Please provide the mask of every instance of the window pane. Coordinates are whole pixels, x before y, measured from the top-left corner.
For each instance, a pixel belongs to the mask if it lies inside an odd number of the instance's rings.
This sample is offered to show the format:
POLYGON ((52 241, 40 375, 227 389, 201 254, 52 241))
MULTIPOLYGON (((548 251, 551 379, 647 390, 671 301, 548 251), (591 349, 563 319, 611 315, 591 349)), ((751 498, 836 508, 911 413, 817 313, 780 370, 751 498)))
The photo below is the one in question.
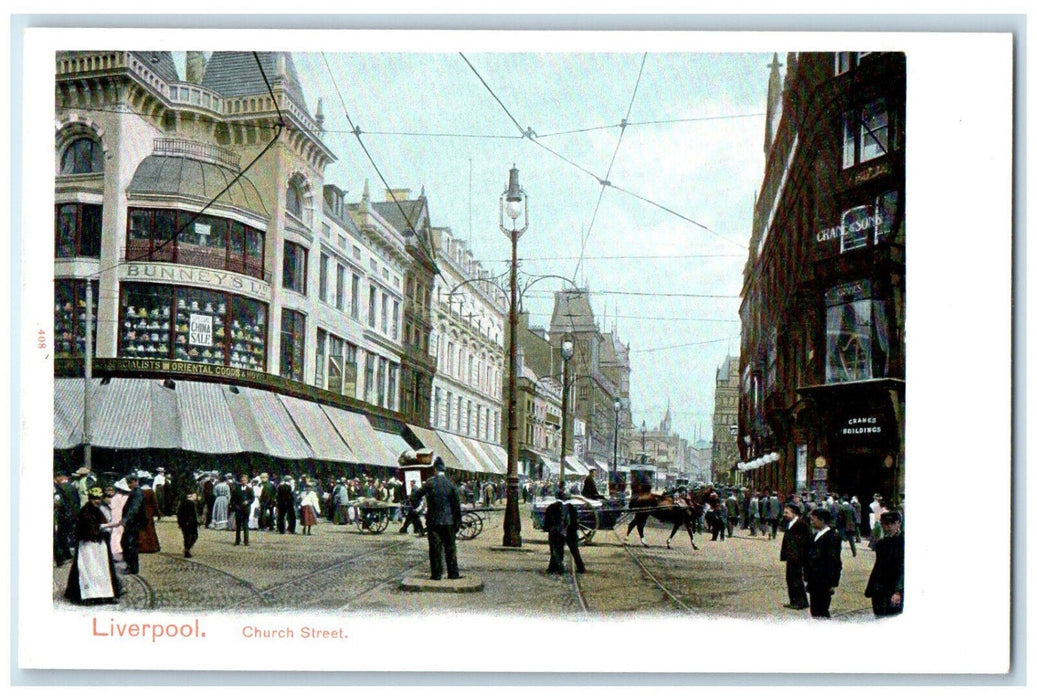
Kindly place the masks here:
POLYGON ((852 113, 846 113, 843 118, 843 137, 842 160, 842 167, 845 169, 853 166, 856 162, 855 158, 856 128, 854 124, 855 118, 852 113))
POLYGON ((827 341, 826 383, 831 383, 871 379, 871 300, 865 299, 831 307, 827 310, 827 341))
POLYGON ((303 315, 289 309, 283 309, 281 321, 281 350, 280 354, 281 362, 280 372, 281 376, 298 381, 303 381, 303 355, 305 332, 305 321, 303 315))
POLYGON ((122 287, 122 301, 120 311, 121 322, 120 335, 122 348, 120 354, 129 357, 154 358, 168 358, 171 354, 173 334, 171 308, 173 297, 173 288, 169 286, 148 284, 124 283, 122 287))
POLYGON ((326 361, 326 341, 327 333, 322 329, 318 328, 316 337, 315 360, 315 385, 320 388, 325 388, 324 377, 324 368, 326 361))
POLYGON ((345 284, 346 272, 345 267, 339 264, 337 267, 336 290, 336 307, 340 310, 345 310, 345 284))
POLYGON ((846 252, 866 246, 869 240, 872 227, 874 223, 874 211, 871 206, 863 205, 849 210, 843 213, 840 240, 840 252, 846 252))
POLYGON ((876 206, 876 216, 874 242, 877 243, 887 237, 892 233, 896 215, 898 198, 897 191, 893 190, 884 193, 878 198, 876 206))
POLYGON ((867 106, 862 110, 860 135, 861 139, 861 150, 860 161, 864 162, 885 155, 888 147, 888 116, 885 109, 884 101, 880 100, 867 106))
POLYGON ((321 301, 327 302, 329 281, 328 277, 329 271, 330 260, 328 255, 321 253, 319 264, 319 297, 321 301))
POLYGON ((77 205, 72 204, 58 206, 56 219, 55 256, 59 258, 74 257, 76 253, 75 247, 76 227, 77 223, 76 216, 77 205))
POLYGON ((82 216, 79 243, 79 255, 85 257, 100 257, 102 218, 102 207, 98 205, 82 205, 82 216))
POLYGON ((261 302, 241 297, 232 296, 232 316, 230 332, 230 366, 257 371, 266 371, 266 346, 266 320, 267 306, 261 302))
POLYGON ((175 358, 204 364, 227 365, 226 349, 227 345, 227 295, 223 293, 180 286, 177 290, 176 343, 175 358))

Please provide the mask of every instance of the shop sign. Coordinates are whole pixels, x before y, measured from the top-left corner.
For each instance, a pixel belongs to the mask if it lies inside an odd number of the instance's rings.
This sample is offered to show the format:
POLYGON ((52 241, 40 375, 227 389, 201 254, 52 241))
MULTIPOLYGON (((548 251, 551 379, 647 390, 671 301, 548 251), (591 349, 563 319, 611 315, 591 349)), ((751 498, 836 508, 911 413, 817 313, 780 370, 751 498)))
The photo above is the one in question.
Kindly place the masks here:
POLYGON ((887 160, 880 163, 874 164, 867 167, 861 168, 854 173, 852 178, 853 186, 858 186, 873 179, 890 174, 891 168, 887 160))
POLYGON ((880 416, 874 415, 855 415, 845 419, 839 433, 844 437, 880 436, 883 431, 882 421, 880 416))
POLYGON ((242 380, 263 381, 268 381, 269 376, 261 372, 241 369, 234 367, 185 361, 160 359, 142 359, 113 358, 105 360, 104 367, 107 371, 120 372, 142 371, 186 374, 215 377, 234 378, 242 380))
POLYGON ((269 302, 272 298, 270 285, 258 279, 233 272, 171 264, 145 263, 127 263, 122 266, 121 278, 125 280, 139 280, 158 283, 183 284, 205 288, 245 294, 269 302))
POLYGON ((193 346, 199 346, 212 347, 212 335, 213 317, 209 315, 190 313, 190 320, 189 344, 193 346))

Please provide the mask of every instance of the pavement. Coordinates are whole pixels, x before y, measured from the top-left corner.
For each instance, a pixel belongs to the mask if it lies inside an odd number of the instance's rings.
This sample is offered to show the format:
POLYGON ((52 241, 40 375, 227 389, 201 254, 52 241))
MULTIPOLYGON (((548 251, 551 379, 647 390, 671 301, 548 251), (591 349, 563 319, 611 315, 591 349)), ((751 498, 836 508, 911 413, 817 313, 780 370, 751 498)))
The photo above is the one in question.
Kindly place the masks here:
MULTIPOLYGON (((521 506, 523 548, 513 551, 502 546, 503 507, 484 514, 484 531, 474 540, 457 542, 462 580, 429 581, 426 539, 398 533, 400 523, 393 523, 381 534, 360 533, 355 527, 320 521, 309 536, 253 531, 248 548, 233 546, 234 532, 202 529, 191 559, 182 557, 182 538, 173 518, 163 518, 156 525, 163 551, 141 555, 141 575, 124 577, 126 592, 117 609, 214 610, 325 610, 417 613, 432 611, 584 616, 569 577, 547 575, 548 550, 546 534, 532 529, 528 503, 521 506)), ((580 548, 588 570, 577 578, 592 614, 660 612, 659 596, 631 554, 635 556, 696 613, 737 617, 804 618, 808 612, 785 609, 784 565, 777 560, 781 541, 737 531, 735 537, 715 542, 700 534, 695 539, 699 551, 691 551, 686 533, 678 532, 671 550, 664 546, 669 527, 647 527, 648 549, 641 547, 634 532, 627 547, 620 542, 625 529, 597 532, 593 542, 580 548)), ((831 605, 834 618, 871 618, 870 602, 861 595, 875 558, 865 544, 854 558, 844 545, 842 580, 831 605)), ((54 568, 54 604, 68 605, 62 597, 70 566, 54 568)))

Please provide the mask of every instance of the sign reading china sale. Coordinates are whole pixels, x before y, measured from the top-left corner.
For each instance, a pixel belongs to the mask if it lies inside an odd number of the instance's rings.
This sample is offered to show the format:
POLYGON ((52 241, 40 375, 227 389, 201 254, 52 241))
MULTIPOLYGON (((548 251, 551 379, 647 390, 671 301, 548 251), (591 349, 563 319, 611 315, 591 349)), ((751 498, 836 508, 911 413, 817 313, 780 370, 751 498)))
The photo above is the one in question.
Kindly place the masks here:
POLYGON ((192 313, 190 316, 190 324, 189 341, 190 345, 212 347, 212 335, 213 317, 209 315, 192 313))

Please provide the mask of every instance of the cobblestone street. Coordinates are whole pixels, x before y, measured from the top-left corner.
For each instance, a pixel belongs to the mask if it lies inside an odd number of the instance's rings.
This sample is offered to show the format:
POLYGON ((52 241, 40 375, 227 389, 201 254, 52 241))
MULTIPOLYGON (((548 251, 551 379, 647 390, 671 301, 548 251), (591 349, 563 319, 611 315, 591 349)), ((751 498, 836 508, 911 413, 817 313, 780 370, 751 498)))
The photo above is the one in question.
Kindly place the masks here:
MULTIPOLYGON (((321 520, 311 536, 252 531, 249 547, 233 546, 234 532, 202 529, 191 559, 182 557, 182 539, 173 519, 165 518, 156 524, 163 551, 141 556, 141 576, 123 576, 126 592, 118 606, 120 610, 211 611, 325 611, 417 614, 423 611, 563 615, 584 614, 570 578, 545 574, 548 555, 546 535, 531 528, 527 507, 523 509, 523 552, 500 551, 503 511, 488 514, 485 530, 475 540, 458 543, 461 574, 480 578, 486 585, 479 593, 405 592, 398 587, 403 575, 422 577, 428 574, 426 539, 398 533, 399 523, 391 523, 385 533, 374 535, 321 520)), ((785 609, 784 565, 778 561, 780 541, 736 531, 735 537, 715 542, 697 535, 698 551, 692 551, 685 533, 678 533, 671 550, 665 548, 666 529, 650 527, 645 531, 649 548, 640 547, 635 532, 626 548, 620 543, 626 527, 597 532, 592 543, 581 548, 588 570, 577 579, 588 614, 646 613, 723 615, 733 617, 803 618, 807 612, 785 609)), ((831 605, 834 618, 871 618, 869 602, 862 594, 875 556, 865 545, 854 559, 844 546, 842 580, 831 605)), ((62 598, 69 565, 54 570, 54 601, 59 606, 68 605, 62 598)))

